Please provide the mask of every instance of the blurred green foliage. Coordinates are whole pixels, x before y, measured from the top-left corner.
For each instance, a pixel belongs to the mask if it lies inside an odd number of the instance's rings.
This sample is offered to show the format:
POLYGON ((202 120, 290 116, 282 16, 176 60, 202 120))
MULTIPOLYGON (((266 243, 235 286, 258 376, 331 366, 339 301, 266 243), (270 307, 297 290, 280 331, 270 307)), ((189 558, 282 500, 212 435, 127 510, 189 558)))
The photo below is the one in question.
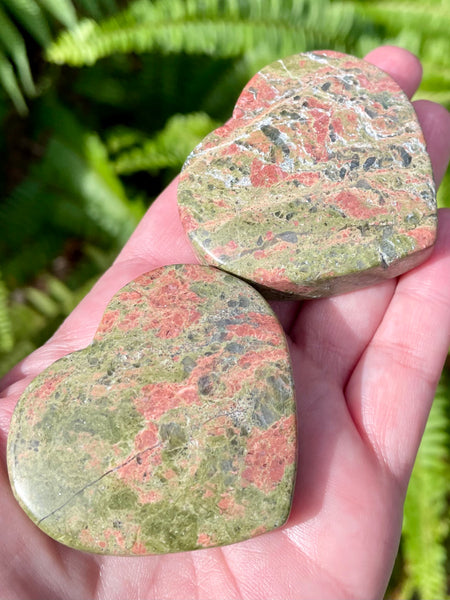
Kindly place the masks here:
MULTIPOLYGON (((402 45, 421 57, 425 76, 416 97, 439 101, 450 108, 450 0, 0 0, 0 120, 4 129, 0 143, 0 376, 35 348, 42 345, 112 261, 154 198, 180 169, 189 151, 212 129, 229 117, 241 88, 259 68, 283 55, 325 47, 361 56, 380 44, 402 45)), ((408 491, 402 542, 388 594, 392 598, 447 598, 450 567, 447 550, 449 541, 450 371, 445 367, 408 491)), ((450 206, 450 177, 447 173, 439 194, 439 204, 450 206)))

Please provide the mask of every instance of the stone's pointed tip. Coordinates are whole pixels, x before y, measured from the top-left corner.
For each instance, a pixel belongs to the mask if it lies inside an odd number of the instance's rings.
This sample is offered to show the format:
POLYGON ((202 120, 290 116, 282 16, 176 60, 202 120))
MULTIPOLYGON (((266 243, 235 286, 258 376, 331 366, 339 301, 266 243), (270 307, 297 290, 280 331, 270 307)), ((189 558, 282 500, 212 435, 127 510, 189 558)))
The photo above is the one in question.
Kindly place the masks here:
POLYGON ((96 335, 96 343, 53 364, 31 384, 19 401, 13 417, 8 445, 8 468, 15 495, 32 520, 51 537, 68 546, 89 552, 118 555, 164 554, 234 543, 281 526, 288 518, 294 486, 296 463, 296 421, 293 385, 289 355, 283 331, 265 300, 249 285, 217 269, 195 265, 171 265, 143 275, 120 290, 109 303, 96 335))
POLYGON ((180 181, 178 199, 181 219, 196 253, 201 261, 224 269, 252 283, 271 296, 294 298, 327 296, 350 291, 400 274, 422 262, 435 239, 437 218, 435 194, 430 161, 414 109, 395 81, 380 69, 366 61, 334 51, 315 51, 278 60, 266 67, 249 82, 239 98, 232 118, 226 125, 211 133, 191 154, 180 181))

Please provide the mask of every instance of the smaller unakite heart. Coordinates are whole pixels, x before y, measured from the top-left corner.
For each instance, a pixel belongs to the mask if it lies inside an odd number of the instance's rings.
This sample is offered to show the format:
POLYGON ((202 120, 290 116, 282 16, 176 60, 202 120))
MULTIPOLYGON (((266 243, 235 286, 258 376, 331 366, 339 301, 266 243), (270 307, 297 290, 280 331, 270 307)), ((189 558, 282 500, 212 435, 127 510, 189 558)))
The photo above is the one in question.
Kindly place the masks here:
POLYGON ((158 269, 133 281, 117 293, 108 306, 91 346, 62 358, 36 378, 21 397, 13 415, 8 443, 8 468, 13 490, 21 506, 41 529, 56 540, 74 548, 97 553, 128 555, 175 552, 227 544, 243 540, 282 525, 288 517, 294 484, 296 457, 296 417, 290 361, 284 333, 267 303, 253 288, 236 278, 213 268, 195 265, 177 265, 158 269))
POLYGON ((264 293, 273 292, 290 297, 316 297, 342 293, 399 275, 426 259, 435 241, 437 214, 432 171, 423 136, 412 105, 397 84, 386 73, 365 61, 336 52, 322 51, 296 55, 274 62, 255 75, 243 90, 230 121, 207 136, 188 158, 181 174, 178 197, 181 220, 196 253, 202 262, 214 265, 257 285, 264 293))

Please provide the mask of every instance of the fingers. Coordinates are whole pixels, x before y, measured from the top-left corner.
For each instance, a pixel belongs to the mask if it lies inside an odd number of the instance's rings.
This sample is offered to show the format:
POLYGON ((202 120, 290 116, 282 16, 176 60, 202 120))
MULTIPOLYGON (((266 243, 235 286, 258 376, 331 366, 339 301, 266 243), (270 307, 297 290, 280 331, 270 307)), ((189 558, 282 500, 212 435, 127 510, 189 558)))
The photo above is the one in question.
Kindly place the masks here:
POLYGON ((415 55, 404 49, 393 46, 383 46, 373 50, 365 56, 365 60, 377 66, 391 76, 403 90, 410 99, 419 86, 422 76, 422 67, 420 61, 415 55))
POLYGON ((400 278, 393 297, 383 320, 365 352, 347 387, 348 406, 356 426, 372 447, 374 451, 400 483, 406 486, 432 401, 437 383, 450 343, 450 210, 444 208, 440 213, 438 241, 430 260, 400 278))
POLYGON ((374 286, 339 296, 305 303, 290 333, 292 341, 300 351, 301 360, 319 367, 323 377, 336 382, 338 389, 344 387, 354 367, 371 337, 379 325, 395 289, 395 280, 390 280, 374 286))
POLYGON ((442 106, 433 102, 420 100, 413 103, 421 125, 427 145, 427 149, 432 163, 435 182, 438 187, 446 171, 450 154, 450 113, 442 106))

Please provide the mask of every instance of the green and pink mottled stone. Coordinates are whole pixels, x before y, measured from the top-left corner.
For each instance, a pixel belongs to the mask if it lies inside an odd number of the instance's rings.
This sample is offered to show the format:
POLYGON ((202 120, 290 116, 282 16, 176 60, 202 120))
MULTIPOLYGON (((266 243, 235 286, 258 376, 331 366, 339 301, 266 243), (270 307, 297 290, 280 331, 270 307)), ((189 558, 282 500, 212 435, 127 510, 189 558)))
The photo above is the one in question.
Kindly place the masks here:
POLYGON ((238 542, 282 525, 288 517, 294 485, 296 458, 296 423, 293 385, 289 355, 282 329, 266 302, 253 288, 233 276, 209 267, 177 265, 161 268, 144 275, 120 290, 109 304, 91 346, 58 360, 32 382, 21 398, 13 416, 8 444, 8 467, 13 490, 23 509, 44 532, 66 545, 86 551, 122 555, 135 555, 184 551, 238 542))
POLYGON ((293 383, 287 346, 281 327, 265 301, 243 278, 266 293, 290 297, 314 297, 341 293, 398 275, 422 262, 430 252, 436 236, 436 201, 430 162, 414 109, 396 83, 379 69, 363 61, 335 52, 323 51, 296 55, 273 63, 254 76, 240 96, 231 120, 205 138, 189 157, 180 178, 178 200, 182 223, 201 261, 216 266, 177 265, 156 269, 125 286, 110 302, 91 346, 60 359, 34 380, 17 403, 8 440, 8 467, 13 490, 23 509, 42 530, 63 544, 86 551, 120 555, 160 554, 230 544, 281 526, 288 518, 294 486, 296 461, 296 423, 293 383))
POLYGON ((432 171, 423 136, 412 105, 396 83, 384 72, 365 61, 336 52, 320 51, 296 55, 272 63, 254 76, 240 95, 231 120, 207 136, 186 161, 179 183, 178 201, 182 223, 201 262, 216 266, 253 283, 265 291, 293 297, 316 297, 341 293, 401 274, 423 261, 428 255, 435 241, 437 215, 432 171))

